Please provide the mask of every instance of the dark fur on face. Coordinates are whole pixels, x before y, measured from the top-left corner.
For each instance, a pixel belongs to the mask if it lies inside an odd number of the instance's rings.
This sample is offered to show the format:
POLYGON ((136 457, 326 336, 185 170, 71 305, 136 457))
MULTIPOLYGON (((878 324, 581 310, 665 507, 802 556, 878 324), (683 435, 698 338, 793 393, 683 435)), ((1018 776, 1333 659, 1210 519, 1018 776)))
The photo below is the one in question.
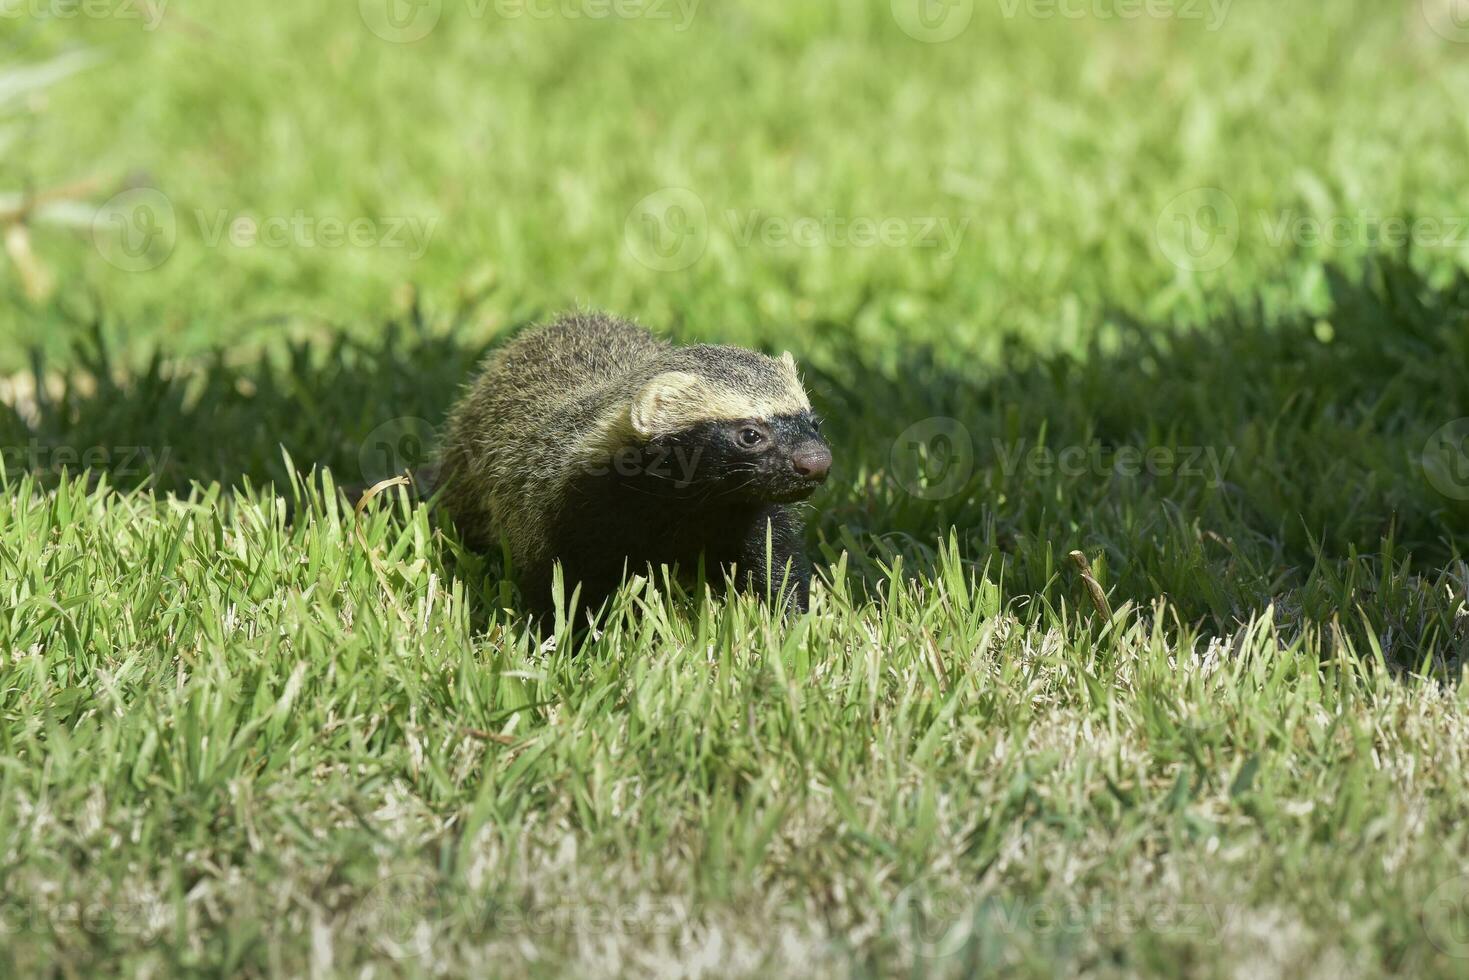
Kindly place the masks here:
POLYGON ((673 495, 691 495, 705 499, 756 503, 791 503, 806 499, 825 481, 831 465, 831 451, 819 433, 819 420, 810 412, 763 420, 709 421, 651 441, 644 451, 650 468, 647 489, 655 493, 662 489, 673 495), (659 485, 671 475, 672 486, 659 485))

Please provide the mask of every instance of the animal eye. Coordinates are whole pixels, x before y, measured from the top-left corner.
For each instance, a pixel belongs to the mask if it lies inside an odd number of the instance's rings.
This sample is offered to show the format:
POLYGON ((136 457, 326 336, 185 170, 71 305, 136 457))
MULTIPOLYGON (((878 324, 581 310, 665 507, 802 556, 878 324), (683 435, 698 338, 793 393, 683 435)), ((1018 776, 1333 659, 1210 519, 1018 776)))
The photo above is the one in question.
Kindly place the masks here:
POLYGON ((751 428, 743 428, 739 434, 739 440, 742 446, 752 448, 759 445, 764 439, 764 435, 758 430, 751 428))

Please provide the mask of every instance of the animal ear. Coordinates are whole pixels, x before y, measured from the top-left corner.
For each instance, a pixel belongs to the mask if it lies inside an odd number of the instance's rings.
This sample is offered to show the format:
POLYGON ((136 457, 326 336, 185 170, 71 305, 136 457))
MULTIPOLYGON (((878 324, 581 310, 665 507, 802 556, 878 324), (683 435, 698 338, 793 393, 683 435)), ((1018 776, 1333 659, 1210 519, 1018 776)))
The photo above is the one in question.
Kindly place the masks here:
POLYGON ((780 359, 781 363, 793 373, 797 373, 797 366, 794 357, 788 350, 781 354, 780 359))
POLYGON ((630 411, 630 421, 635 432, 644 439, 681 428, 692 407, 697 406, 697 388, 701 385, 698 377, 685 372, 673 371, 656 375, 640 390, 633 400, 630 411))

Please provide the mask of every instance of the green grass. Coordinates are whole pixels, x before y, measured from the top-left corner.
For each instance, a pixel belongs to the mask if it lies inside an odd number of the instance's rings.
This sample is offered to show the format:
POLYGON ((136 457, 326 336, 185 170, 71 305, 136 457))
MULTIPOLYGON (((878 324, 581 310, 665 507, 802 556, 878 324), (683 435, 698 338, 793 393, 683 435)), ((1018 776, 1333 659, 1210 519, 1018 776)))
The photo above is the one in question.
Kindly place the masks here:
POLYGON ((1042 17, 1048 6, 981 3, 957 40, 927 45, 902 32, 888 3, 703 3, 688 22, 505 18, 450 0, 436 29, 413 45, 379 41, 351 7, 172 2, 154 31, 127 19, 8 17, 0 41, 0 214, 37 191, 96 182, 29 215, 29 249, 54 286, 38 292, 11 256, 0 274, 0 973, 339 975, 1134 975, 1460 975, 1469 952, 1465 657, 1469 657, 1469 456, 1469 254, 1467 45, 1443 37, 1445 0, 1290 5, 1235 0, 1219 24, 1181 17, 1042 17), (496 556, 469 555, 431 511, 387 499, 359 520, 320 499, 313 465, 347 483, 415 461, 483 349, 535 318, 578 304, 612 308, 675 335, 793 350, 829 427, 838 473, 812 506, 811 543, 822 572, 811 615, 786 628, 760 606, 632 581, 592 634, 529 633, 496 556), (175 222, 140 261, 99 204, 126 191, 117 215, 175 222), (220 219, 286 229, 280 246, 231 242, 220 219), (1083 550, 1116 613, 1100 615, 1067 554, 1083 550), (357 245, 312 245, 311 234, 365 218, 357 245), (850 223, 891 220, 888 242, 864 243, 850 223), (783 239, 801 217, 818 219, 814 244, 783 239), (1413 242, 1397 241, 1387 218, 1417 223, 1413 242))

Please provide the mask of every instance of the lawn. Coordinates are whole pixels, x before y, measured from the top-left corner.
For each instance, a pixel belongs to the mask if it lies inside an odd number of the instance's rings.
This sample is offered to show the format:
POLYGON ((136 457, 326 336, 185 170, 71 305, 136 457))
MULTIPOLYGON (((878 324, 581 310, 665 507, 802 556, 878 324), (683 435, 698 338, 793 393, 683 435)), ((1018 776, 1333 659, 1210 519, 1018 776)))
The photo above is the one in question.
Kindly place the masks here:
POLYGON ((1469 729, 1463 679, 1469 643, 1469 13, 1458 0, 983 0, 808 3, 675 0, 366 0, 328 5, 170 0, 0 0, 0 975, 965 976, 969 975, 1460 976, 1469 965, 1469 729), (787 625, 755 601, 688 594, 656 575, 631 581, 593 631, 528 628, 498 556, 469 554, 435 512, 386 495, 357 517, 321 491, 423 462, 458 388, 487 348, 523 326, 575 306, 614 310, 671 336, 795 353, 834 448, 836 472, 809 508, 819 575, 811 614, 787 625))

